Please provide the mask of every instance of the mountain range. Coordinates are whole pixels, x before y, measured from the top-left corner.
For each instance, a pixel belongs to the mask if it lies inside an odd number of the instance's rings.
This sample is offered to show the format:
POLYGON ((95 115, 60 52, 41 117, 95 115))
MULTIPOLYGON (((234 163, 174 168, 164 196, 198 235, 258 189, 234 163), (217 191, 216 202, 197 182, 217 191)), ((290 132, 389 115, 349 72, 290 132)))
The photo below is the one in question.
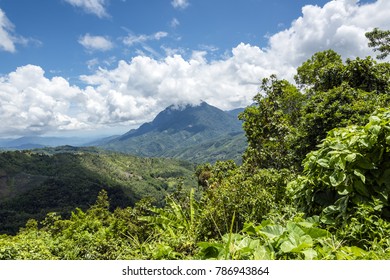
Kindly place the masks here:
POLYGON ((7 150, 25 150, 68 145, 77 147, 88 146, 95 146, 103 149, 146 157, 159 157, 176 158, 197 163, 212 162, 231 159, 239 163, 241 162, 241 156, 246 148, 246 140, 242 128, 242 124, 237 115, 245 109, 240 108, 229 111, 225 111, 203 102, 198 105, 185 105, 181 106, 171 105, 157 115, 153 121, 145 123, 137 129, 133 129, 122 135, 96 139, 92 139, 76 137, 70 138, 32 136, 15 139, 0 139, 0 149, 7 150))
POLYGON ((18 147, 24 151, 0 151, 0 233, 15 233, 30 218, 42 220, 48 212, 56 212, 67 217, 74 208, 86 209, 92 204, 101 188, 107 189, 112 207, 121 207, 132 206, 142 198, 151 197, 156 205, 163 205, 167 194, 178 192, 182 186, 186 188, 196 187, 194 173, 196 164, 231 159, 239 162, 246 145, 242 125, 237 116, 243 110, 223 111, 204 102, 196 106, 170 106, 158 114, 153 121, 143 124, 137 129, 133 129, 122 135, 109 137, 87 144, 99 147, 74 147, 67 145, 52 147, 59 143, 64 144, 72 143, 78 139, 66 138, 25 137, 18 139, 3 139, 1 144, 18 147), (30 150, 30 147, 39 149, 30 150))
POLYGON ((13 139, 13 138, 0 139, 0 148, 8 150, 23 150, 50 147, 62 146, 66 145, 75 146, 84 146, 93 140, 91 138, 73 137, 53 137, 31 136, 22 137, 13 139))

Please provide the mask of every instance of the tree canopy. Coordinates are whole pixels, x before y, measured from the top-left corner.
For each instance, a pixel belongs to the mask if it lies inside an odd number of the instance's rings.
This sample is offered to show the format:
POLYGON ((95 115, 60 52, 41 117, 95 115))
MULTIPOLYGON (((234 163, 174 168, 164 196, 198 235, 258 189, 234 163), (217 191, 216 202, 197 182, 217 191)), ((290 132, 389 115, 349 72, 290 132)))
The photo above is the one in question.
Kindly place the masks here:
POLYGON ((248 148, 243 158, 252 165, 262 168, 268 167, 301 169, 301 163, 307 153, 315 148, 331 129, 352 124, 363 124, 368 120, 368 116, 378 107, 387 107, 390 103, 390 63, 379 63, 369 57, 362 59, 358 58, 342 61, 340 55, 332 50, 327 50, 315 54, 298 68, 295 78, 297 87, 285 80, 280 80, 274 75, 263 80, 259 93, 254 98, 255 104, 246 109, 239 117, 245 122, 243 126, 248 142, 248 148))
POLYGON ((368 39, 369 39, 369 47, 373 47, 374 51, 378 51, 381 53, 376 57, 379 59, 383 59, 387 57, 390 53, 390 30, 382 30, 378 28, 373 28, 375 29, 365 34, 368 39))

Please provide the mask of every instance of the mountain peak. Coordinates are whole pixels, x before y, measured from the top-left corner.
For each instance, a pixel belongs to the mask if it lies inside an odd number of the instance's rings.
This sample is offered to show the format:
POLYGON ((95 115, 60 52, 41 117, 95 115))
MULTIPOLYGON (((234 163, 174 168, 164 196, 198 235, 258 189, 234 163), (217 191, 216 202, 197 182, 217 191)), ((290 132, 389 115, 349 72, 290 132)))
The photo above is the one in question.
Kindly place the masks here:
POLYGON ((185 131, 194 134, 207 130, 216 132, 214 133, 239 131, 241 128, 241 124, 236 119, 226 112, 219 109, 203 101, 197 105, 186 104, 184 105, 171 105, 159 113, 152 122, 146 123, 142 125, 137 129, 128 132, 119 138, 119 140, 125 140, 129 138, 152 132, 165 132, 172 134, 182 131, 185 131))
POLYGON ((235 158, 241 154, 246 145, 244 138, 241 121, 237 117, 235 113, 227 112, 210 105, 205 102, 202 102, 197 105, 171 105, 159 113, 151 122, 145 123, 137 129, 132 130, 121 136, 103 144, 102 147, 107 149, 149 157, 177 157, 183 159, 196 160, 207 158, 207 160, 212 161, 235 158))

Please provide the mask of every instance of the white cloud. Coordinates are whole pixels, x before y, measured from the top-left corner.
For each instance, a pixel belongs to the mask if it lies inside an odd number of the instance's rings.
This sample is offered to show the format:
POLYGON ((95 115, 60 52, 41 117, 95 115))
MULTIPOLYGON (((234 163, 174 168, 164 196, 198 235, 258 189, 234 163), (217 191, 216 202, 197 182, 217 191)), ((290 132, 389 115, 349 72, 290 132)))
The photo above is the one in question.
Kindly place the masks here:
POLYGON ((173 18, 170 23, 170 26, 173 28, 175 28, 179 26, 180 24, 179 20, 177 18, 173 18))
POLYGON ((0 120, 2 124, 0 130, 0 135, 42 134, 48 131, 61 130, 76 130, 88 126, 80 120, 77 115, 71 116, 70 112, 72 106, 77 105, 78 102, 83 103, 81 90, 76 87, 70 86, 68 82, 61 77, 54 77, 50 79, 45 78, 43 69, 37 66, 31 65, 26 65, 17 69, 6 76, 0 78, 0 120))
MULTIPOLYGON (((297 67, 316 52, 331 48, 340 53, 344 58, 358 56, 376 55, 368 48, 364 33, 375 27, 390 29, 390 23, 387 16, 390 12, 390 1, 379 0, 371 4, 360 5, 352 0, 329 1, 324 7, 308 5, 302 9, 302 16, 293 22, 289 28, 269 37, 269 43, 266 49, 243 43, 236 46, 222 58, 209 60, 209 55, 215 48, 211 46, 203 46, 198 50, 193 50, 190 57, 182 55, 183 49, 165 49, 167 56, 161 59, 156 59, 144 54, 134 57, 129 61, 120 60, 116 67, 108 69, 100 67, 91 75, 82 75, 81 80, 86 84, 85 88, 73 87, 62 77, 46 78, 41 67, 29 65, 22 67, 4 77, 0 77, 0 134, 8 133, 43 132, 59 129, 65 130, 95 127, 107 127, 121 125, 126 125, 130 128, 152 119, 159 111, 172 104, 197 103, 203 100, 223 109, 231 109, 250 104, 258 89, 261 79, 275 73, 281 78, 286 78, 292 81, 297 67)), ((122 41, 127 45, 144 44, 149 40, 157 40, 169 35, 163 31, 150 35, 129 36, 122 41)), ((104 62, 91 59, 90 64, 95 70, 96 63, 104 62)))
POLYGON ((332 0, 322 7, 308 5, 302 8, 303 15, 293 22, 290 28, 276 34, 270 37, 267 53, 275 59, 290 64, 295 67, 307 59, 313 54, 318 51, 329 49, 333 49, 339 53, 345 58, 358 56, 363 57, 373 53, 367 46, 367 40, 364 34, 375 27, 386 29, 390 29, 390 21, 387 19, 390 12, 390 1, 386 0, 378 0, 372 4, 359 5, 356 0, 332 0))
MULTIPOLYGON (((96 115, 100 122, 116 122, 136 120, 140 123, 149 120, 164 108, 172 104, 181 104, 185 103, 198 104, 202 99, 225 110, 249 104, 258 87, 260 77, 268 76, 274 72, 261 66, 262 60, 253 61, 253 57, 260 57, 264 51, 249 45, 241 44, 233 49, 233 53, 230 59, 210 62, 206 60, 207 53, 203 51, 195 51, 190 59, 186 60, 180 55, 169 56, 162 60, 158 60, 145 56, 137 56, 129 62, 120 61, 117 68, 110 70, 100 69, 93 75, 83 76, 82 80, 89 85, 90 93, 96 98, 89 98, 93 103, 97 99, 101 100, 100 116, 96 115)), ((97 105, 90 105, 86 108, 95 108, 97 105)))
POLYGON ((0 50, 2 50, 13 53, 16 52, 16 44, 25 45, 25 46, 31 43, 39 47, 42 43, 38 40, 30 38, 26 38, 21 36, 14 33, 14 27, 13 23, 9 20, 4 12, 0 7, 0 50))
MULTIPOLYGON (((83 76, 82 80, 93 87, 95 94, 104 97, 105 111, 111 121, 132 120, 144 121, 151 118, 160 110, 173 103, 198 103, 203 100, 223 109, 229 109, 250 104, 258 89, 261 79, 275 73, 281 78, 285 78, 293 81, 296 67, 309 58, 316 52, 332 48, 339 52, 344 58, 358 56, 364 57, 373 53, 368 47, 364 33, 375 26, 386 29, 390 28, 388 20, 382 14, 390 12, 389 1, 379 0, 373 4, 361 5, 351 0, 329 1, 324 7, 308 5, 302 8, 302 16, 293 22, 289 28, 270 37, 268 47, 264 49, 248 44, 242 43, 235 47, 226 57, 211 61, 207 60, 207 53, 215 48, 203 48, 199 51, 193 51, 191 58, 187 59, 170 49, 166 58, 159 60, 143 55, 135 57, 129 62, 121 61, 117 68, 109 70, 98 70, 95 74, 88 76, 83 76), (370 17, 377 11, 381 21, 374 17, 370 23, 370 17), (123 107, 115 104, 128 104, 123 107)), ((128 37, 128 45, 146 41, 148 36, 128 37)))
POLYGON ((10 31, 11 33, 13 29, 13 24, 9 21, 4 12, 0 9, 0 49, 2 49, 9 52, 15 52, 16 50, 14 42, 14 38, 10 35, 10 31))
POLYGON ((163 38, 168 36, 168 33, 166 32, 160 31, 150 35, 141 34, 143 35, 129 35, 123 39, 123 43, 128 46, 132 46, 136 44, 140 44, 144 43, 148 41, 159 40, 163 38))
POLYGON ((100 18, 108 17, 109 15, 106 10, 106 8, 107 0, 64 0, 73 6, 78 7, 83 9, 88 13, 94 14, 100 18))
POLYGON ((183 9, 187 8, 189 5, 189 4, 188 0, 172 0, 172 2, 171 3, 174 8, 178 8, 183 9))
POLYGON ((101 36, 93 36, 89 34, 87 34, 81 37, 80 38, 78 42, 82 45, 82 46, 91 51, 106 51, 111 50, 114 46, 114 45, 107 37, 101 36))

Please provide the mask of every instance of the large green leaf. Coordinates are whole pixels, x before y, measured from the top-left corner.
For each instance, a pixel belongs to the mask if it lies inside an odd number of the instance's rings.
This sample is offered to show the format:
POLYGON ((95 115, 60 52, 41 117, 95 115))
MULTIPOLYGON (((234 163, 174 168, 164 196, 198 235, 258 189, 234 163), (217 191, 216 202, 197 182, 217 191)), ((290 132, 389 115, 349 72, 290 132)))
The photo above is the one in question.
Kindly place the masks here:
POLYGON ((280 225, 268 225, 260 230, 260 234, 261 233, 267 237, 272 240, 276 238, 279 238, 285 231, 285 229, 280 225))
POLYGON ((336 170, 330 175, 329 180, 330 178, 330 182, 333 187, 337 187, 338 186, 345 181, 346 177, 347 177, 345 173, 339 170, 336 170))
POLYGON ((353 173, 360 178, 363 183, 365 183, 366 179, 366 178, 362 172, 360 170, 356 169, 355 169, 353 173))
POLYGON ((325 168, 329 168, 329 161, 326 159, 322 159, 324 158, 317 160, 317 164, 325 168))
POLYGON ((354 189, 361 195, 362 195, 366 197, 370 197, 370 193, 368 189, 364 184, 362 181, 358 180, 357 179, 354 183, 354 189))
POLYGON ((345 158, 345 160, 348 162, 354 162, 356 160, 357 156, 357 154, 355 153, 352 153, 348 154, 345 158))
POLYGON ((312 248, 309 248, 301 252, 304 254, 305 258, 305 260, 312 260, 316 258, 317 258, 318 255, 316 251, 312 248))
POLYGON ((329 236, 330 234, 327 230, 319 228, 313 227, 308 228, 304 227, 301 227, 301 228, 305 233, 306 234, 315 239, 329 236))
POLYGON ((285 253, 291 252, 294 253, 299 253, 303 251, 304 249, 309 248, 313 246, 313 242, 312 238, 308 235, 301 235, 293 233, 292 233, 288 235, 288 239, 283 242, 282 243, 280 247, 281 251, 285 253))

